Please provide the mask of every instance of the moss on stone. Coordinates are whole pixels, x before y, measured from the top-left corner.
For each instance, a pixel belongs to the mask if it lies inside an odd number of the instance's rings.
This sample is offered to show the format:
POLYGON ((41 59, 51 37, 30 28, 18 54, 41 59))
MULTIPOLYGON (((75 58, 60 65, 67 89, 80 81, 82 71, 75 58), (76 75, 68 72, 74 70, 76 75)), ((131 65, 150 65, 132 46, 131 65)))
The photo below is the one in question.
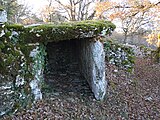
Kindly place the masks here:
POLYGON ((20 38, 28 42, 50 42, 55 41, 55 42, 64 40, 77 39, 82 38, 95 37, 100 35, 103 30, 106 30, 106 34, 107 34, 115 29, 115 25, 110 22, 111 21, 97 20, 92 20, 94 21, 90 21, 72 22, 66 22, 59 24, 46 24, 35 26, 31 26, 27 27, 20 25, 15 25, 15 24, 6 26, 8 29, 12 29, 18 32, 22 32, 20 34, 20 38))
POLYGON ((7 24, 6 26, 8 30, 17 31, 23 31, 24 30, 24 26, 20 24, 7 24))
POLYGON ((0 11, 3 11, 4 10, 0 5, 0 11))

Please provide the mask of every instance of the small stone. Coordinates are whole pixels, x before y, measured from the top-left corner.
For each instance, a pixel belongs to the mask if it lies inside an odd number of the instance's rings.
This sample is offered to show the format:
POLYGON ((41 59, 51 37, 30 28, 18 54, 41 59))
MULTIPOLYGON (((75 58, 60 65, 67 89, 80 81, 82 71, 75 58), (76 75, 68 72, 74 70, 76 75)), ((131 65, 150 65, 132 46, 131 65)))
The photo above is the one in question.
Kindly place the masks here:
POLYGON ((63 73, 61 73, 60 76, 67 76, 67 74, 63 73))
POLYGON ((113 71, 116 73, 119 71, 116 69, 113 71))
POLYGON ((57 96, 61 95, 57 92, 54 92, 53 95, 57 96))
POLYGON ((145 97, 145 100, 148 101, 152 101, 153 99, 153 98, 149 96, 150 97, 145 97))

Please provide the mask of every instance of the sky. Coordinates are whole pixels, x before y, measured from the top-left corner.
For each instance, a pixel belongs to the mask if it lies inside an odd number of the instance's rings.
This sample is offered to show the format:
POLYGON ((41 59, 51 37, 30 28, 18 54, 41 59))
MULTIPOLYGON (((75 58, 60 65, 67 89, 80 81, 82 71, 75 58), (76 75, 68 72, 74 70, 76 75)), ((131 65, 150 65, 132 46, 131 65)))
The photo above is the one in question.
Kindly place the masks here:
POLYGON ((47 6, 47 0, 18 0, 19 3, 26 4, 28 7, 29 5, 29 7, 33 13, 39 12, 39 10, 45 6, 46 4, 47 6), (25 2, 24 3, 24 1, 25 1, 25 2))
MULTIPOLYGON (((43 8, 46 4, 47 6, 47 0, 18 0, 20 3, 24 3, 23 1, 25 1, 25 4, 27 4, 29 6, 33 13, 39 12, 41 8, 43 8)), ((160 0, 149 0, 152 2, 157 2, 160 0)), ((63 2, 69 1, 67 0, 63 0, 63 2)), ((118 0, 114 0, 112 1, 116 1, 118 0)), ((122 1, 124 0, 121 0, 122 1)), ((120 0, 119 0, 119 1, 120 1, 120 0)))

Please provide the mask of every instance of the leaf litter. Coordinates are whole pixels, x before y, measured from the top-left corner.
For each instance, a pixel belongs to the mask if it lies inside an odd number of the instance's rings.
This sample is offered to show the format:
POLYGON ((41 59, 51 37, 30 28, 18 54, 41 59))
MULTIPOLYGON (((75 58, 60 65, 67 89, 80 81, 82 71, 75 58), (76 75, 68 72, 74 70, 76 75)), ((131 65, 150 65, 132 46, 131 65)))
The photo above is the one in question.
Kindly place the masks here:
MULTIPOLYGON (((3 119, 6 120, 10 119, 15 120, 158 120, 160 117, 160 75, 160 64, 153 64, 150 59, 136 58, 136 60, 133 74, 126 74, 126 72, 117 68, 113 65, 106 63, 106 78, 108 81, 107 95, 104 101, 96 101, 93 95, 89 89, 84 89, 83 91, 79 90, 75 91, 63 92, 66 90, 60 90, 59 86, 56 87, 50 86, 49 90, 44 90, 43 93, 44 95, 42 100, 35 103, 32 106, 20 111, 13 115, 4 116, 3 119)), ((65 86, 64 88, 70 88, 65 86)), ((56 78, 59 79, 61 78, 56 78)))

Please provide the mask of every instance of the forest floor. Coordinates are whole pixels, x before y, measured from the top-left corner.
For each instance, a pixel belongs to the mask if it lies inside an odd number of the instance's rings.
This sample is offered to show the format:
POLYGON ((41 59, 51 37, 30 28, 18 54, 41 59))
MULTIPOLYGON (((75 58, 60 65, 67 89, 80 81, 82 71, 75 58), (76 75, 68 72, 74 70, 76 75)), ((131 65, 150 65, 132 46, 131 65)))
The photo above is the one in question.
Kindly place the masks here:
MULTIPOLYGON (((135 64, 134 73, 131 75, 126 75, 125 71, 119 70, 120 71, 115 71, 116 68, 112 65, 107 64, 106 67, 107 79, 109 80, 108 84, 107 93, 106 97, 104 101, 96 101, 92 93, 88 89, 83 92, 79 93, 71 91, 72 92, 61 92, 57 90, 50 88, 44 90, 44 98, 29 108, 16 113, 16 114, 9 116, 4 116, 3 119, 24 120, 83 120, 159 120, 160 118, 160 64, 154 64, 148 59, 141 58, 137 58, 135 64)), ((64 88, 70 88, 69 86, 64 88)))

